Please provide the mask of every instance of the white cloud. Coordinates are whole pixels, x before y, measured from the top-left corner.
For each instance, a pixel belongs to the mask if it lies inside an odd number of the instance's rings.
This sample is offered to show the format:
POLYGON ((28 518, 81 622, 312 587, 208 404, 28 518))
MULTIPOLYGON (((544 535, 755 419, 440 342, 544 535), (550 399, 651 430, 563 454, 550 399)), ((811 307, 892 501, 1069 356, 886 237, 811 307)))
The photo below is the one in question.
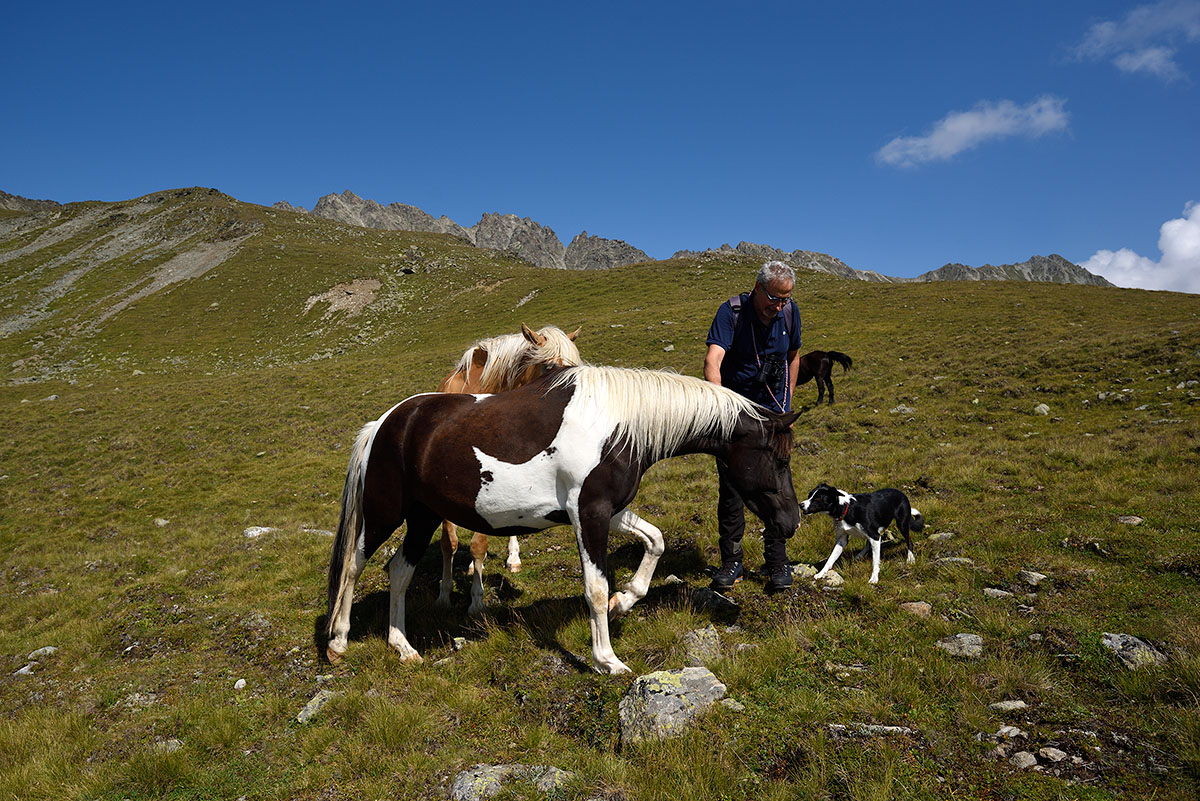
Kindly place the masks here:
POLYGON ((918 137, 899 137, 888 143, 876 153, 876 160, 881 163, 901 167, 913 167, 922 163, 948 160, 959 153, 976 147, 985 142, 1015 136, 1036 137, 1067 129, 1069 115, 1064 109, 1065 100, 1051 96, 1044 96, 1024 106, 1019 106, 1009 100, 994 102, 981 102, 969 111, 953 112, 937 122, 926 135, 918 137))
POLYGON ((1121 22, 1105 21, 1093 24, 1073 51, 1075 57, 1086 60, 1111 60, 1118 69, 1131 73, 1147 73, 1169 82, 1186 76, 1175 61, 1178 46, 1182 44, 1200 42, 1200 0, 1164 0, 1156 4, 1139 6, 1130 11, 1121 22))
POLYGON ((1183 217, 1170 220, 1161 225, 1158 245, 1163 257, 1157 261, 1141 256, 1129 249, 1122 249, 1118 251, 1101 250, 1080 265, 1089 271, 1102 276, 1118 286, 1195 293, 1200 293, 1200 203, 1191 202, 1185 207, 1183 217))

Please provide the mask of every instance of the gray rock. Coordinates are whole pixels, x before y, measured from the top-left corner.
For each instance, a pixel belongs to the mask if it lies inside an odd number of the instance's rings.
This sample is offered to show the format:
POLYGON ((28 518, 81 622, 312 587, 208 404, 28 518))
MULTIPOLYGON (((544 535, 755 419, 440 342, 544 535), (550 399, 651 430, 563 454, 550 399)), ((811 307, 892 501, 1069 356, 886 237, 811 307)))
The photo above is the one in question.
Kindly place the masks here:
POLYGON ((1023 710, 1028 708, 1028 704, 1022 700, 1007 700, 990 704, 989 709, 999 712, 1010 712, 1023 710))
POLYGON ((1125 515, 1117 517, 1117 522, 1125 525, 1134 526, 1139 525, 1143 522, 1143 518, 1135 515, 1125 515))
POLYGON ((169 525, 170 521, 164 518, 159 517, 153 520, 153 524, 157 527, 161 528, 165 527, 169 525))
POLYGON ((1050 408, 1047 404, 1043 403, 1038 403, 1033 409, 1033 413, 1038 415, 1047 416, 1050 412, 1050 408))
POLYGON ((724 595, 710 588, 706 587, 695 590, 691 594, 691 601, 697 609, 704 610, 714 615, 731 614, 740 609, 736 602, 724 595))
POLYGON ((703 666, 720 658, 721 654, 720 639, 719 633, 714 625, 710 624, 706 627, 688 632, 682 637, 686 651, 686 665, 691 666, 703 666))
POLYGON ((966 633, 960 633, 942 639, 937 642, 937 646, 952 656, 959 658, 977 658, 982 655, 983 639, 978 635, 966 633))
POLYGON ((604 269, 652 260, 645 252, 622 241, 591 236, 585 230, 576 236, 566 248, 564 262, 567 269, 581 270, 586 269, 604 269))
POLYGON ((1102 636, 1102 644, 1114 653, 1127 668, 1136 669, 1147 666, 1164 664, 1168 661, 1167 656, 1157 649, 1140 639, 1131 635, 1126 634, 1105 632, 1102 636))
POLYGON ((1015 767, 1021 770, 1026 770, 1037 765, 1037 758, 1031 753, 1027 751, 1020 751, 1013 755, 1009 761, 1015 767))
POLYGON ((890 410, 890 414, 913 414, 916 410, 904 404, 900 404, 890 410))
POLYGON ((951 532, 940 532, 929 535, 927 538, 927 542, 936 542, 949 540, 955 537, 957 533, 951 532))
POLYGON ((740 713, 745 711, 745 706, 739 702, 731 698, 726 698, 721 700, 720 704, 731 711, 740 713))
POLYGON ((307 724, 317 716, 322 709, 327 704, 341 693, 332 690, 322 689, 315 694, 312 698, 298 714, 296 720, 302 724, 307 724))
POLYGON ((995 736, 1000 739, 1023 738, 1028 738, 1028 733, 1015 726, 1005 725, 1000 727, 995 736))
POLYGON ((993 598, 1004 598, 1013 596, 1012 592, 997 588, 988 587, 983 589, 983 593, 986 597, 993 598))
POLYGON ((791 566, 793 577, 799 579, 810 579, 814 577, 819 570, 812 565, 799 563, 791 566))
POLYGON ((172 738, 164 740, 159 740, 154 745, 154 750, 161 754, 170 754, 180 750, 183 746, 183 742, 176 738, 172 738))
POLYGON ((1053 747, 1048 746, 1041 748, 1038 752, 1038 756, 1047 761, 1053 763, 1060 762, 1068 758, 1069 755, 1061 750, 1053 747))
POLYGON ((30 653, 27 658, 31 660, 39 660, 54 655, 59 649, 55 646, 44 646, 30 653))
POLYGON ((907 602, 899 604, 899 608, 904 611, 922 618, 928 618, 931 613, 931 605, 923 601, 916 601, 912 602, 907 602))
POLYGON ((31 675, 37 666, 38 662, 31 662, 20 668, 11 675, 18 676, 31 675))
POLYGON ((1044 581, 1048 578, 1046 575, 1032 570, 1025 569, 1020 571, 1017 575, 1018 580, 1032 587, 1037 588, 1044 581))
POLYGON ((509 251, 524 260, 541 267, 564 268, 566 250, 553 230, 528 218, 520 218, 512 214, 489 213, 483 215, 478 223, 473 227, 475 244, 480 247, 509 251))
POLYGON ((857 736, 864 737, 897 736, 910 736, 916 734, 916 731, 910 728, 901 726, 889 726, 872 724, 852 723, 850 724, 828 724, 827 728, 832 736, 839 737, 857 736))
POLYGON ((540 793, 551 795, 558 791, 573 778, 573 774, 551 766, 537 765, 531 766, 515 763, 514 764, 498 765, 479 764, 455 776, 451 790, 451 801, 479 801, 499 794, 507 783, 522 780, 532 781, 540 793))
POLYGON ((969 567, 973 567, 975 563, 972 559, 965 557, 940 557, 934 560, 937 564, 956 565, 960 565, 969 567))
POLYGON ((831 570, 820 580, 830 587, 840 587, 846 582, 837 570, 831 570))
POLYGON ((727 688, 705 667, 686 667, 681 669, 655 672, 636 678, 619 705, 622 744, 670 736, 682 730, 703 711, 724 697, 727 688))

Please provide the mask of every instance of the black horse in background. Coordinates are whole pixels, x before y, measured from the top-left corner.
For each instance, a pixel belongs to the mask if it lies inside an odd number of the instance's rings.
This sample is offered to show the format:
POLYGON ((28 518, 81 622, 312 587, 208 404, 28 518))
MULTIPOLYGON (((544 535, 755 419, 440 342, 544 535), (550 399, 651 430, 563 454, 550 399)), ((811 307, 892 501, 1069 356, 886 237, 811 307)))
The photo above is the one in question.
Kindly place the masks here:
POLYGON ((800 359, 798 367, 796 386, 801 385, 816 377, 818 393, 817 405, 822 402, 826 388, 828 389, 830 405, 834 402, 834 390, 831 377, 832 373, 832 365, 835 361, 843 366, 843 373, 852 367, 852 358, 845 354, 835 351, 824 351, 816 350, 803 355, 800 359))

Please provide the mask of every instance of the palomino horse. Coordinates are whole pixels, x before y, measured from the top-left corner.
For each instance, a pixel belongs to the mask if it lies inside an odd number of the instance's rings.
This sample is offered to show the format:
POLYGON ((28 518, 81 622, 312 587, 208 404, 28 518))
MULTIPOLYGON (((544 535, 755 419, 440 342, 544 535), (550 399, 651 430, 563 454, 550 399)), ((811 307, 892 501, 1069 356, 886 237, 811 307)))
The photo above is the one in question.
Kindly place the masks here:
POLYGON ((804 384, 815 377, 818 391, 817 405, 822 402, 825 389, 828 388, 830 405, 834 402, 834 391, 831 377, 832 373, 832 363, 835 361, 842 365, 844 372, 852 367, 852 358, 845 354, 834 350, 828 352, 817 350, 803 355, 800 359, 797 372, 796 386, 804 384))
MULTIPOLYGON (((442 392, 491 394, 515 389, 539 377, 552 367, 573 366, 581 363, 580 353, 574 343, 581 329, 568 334, 553 326, 547 326, 536 332, 523 323, 521 333, 503 335, 478 341, 466 350, 452 372, 443 379, 438 389, 442 392)), ((449 607, 453 578, 453 559, 459 544, 456 527, 450 520, 444 520, 441 541, 443 572, 437 604, 444 607, 449 607)), ((484 612, 482 574, 487 548, 487 536, 476 531, 470 541, 473 580, 468 614, 475 615, 484 612)), ((509 537, 506 564, 510 572, 519 572, 521 565, 517 537, 509 537)))
POLYGON ((790 473, 791 427, 799 413, 775 414, 722 387, 674 373, 582 365, 554 371, 524 387, 492 396, 425 394, 405 400, 362 428, 353 447, 342 497, 340 521, 331 556, 328 587, 327 657, 336 664, 346 652, 355 582, 369 557, 403 522, 408 525, 401 547, 389 562, 390 608, 388 643, 407 661, 421 661, 405 634, 405 594, 439 520, 446 519, 487 534, 517 535, 572 524, 582 565, 584 596, 589 613, 594 666, 599 672, 620 673, 630 670, 612 651, 608 617, 623 614, 645 595, 665 542, 659 529, 627 509, 647 468, 659 460, 687 453, 709 453, 725 465, 745 503, 766 525, 768 537, 790 537, 798 526, 800 513, 790 473), (609 531, 631 533, 643 541, 645 552, 631 581, 609 598, 607 548, 609 531))

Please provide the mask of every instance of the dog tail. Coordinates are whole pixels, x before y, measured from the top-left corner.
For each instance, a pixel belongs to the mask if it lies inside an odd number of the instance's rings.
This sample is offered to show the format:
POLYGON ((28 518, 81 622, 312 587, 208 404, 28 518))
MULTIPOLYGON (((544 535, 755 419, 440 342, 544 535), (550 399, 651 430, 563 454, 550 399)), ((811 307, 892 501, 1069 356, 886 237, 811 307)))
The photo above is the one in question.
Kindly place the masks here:
POLYGON ((851 357, 843 353, 835 351, 828 351, 829 358, 841 364, 844 372, 852 367, 852 361, 851 357))
POLYGON ((913 507, 910 510, 910 526, 912 530, 919 531, 923 530, 924 526, 924 521, 921 513, 917 508, 913 507))

